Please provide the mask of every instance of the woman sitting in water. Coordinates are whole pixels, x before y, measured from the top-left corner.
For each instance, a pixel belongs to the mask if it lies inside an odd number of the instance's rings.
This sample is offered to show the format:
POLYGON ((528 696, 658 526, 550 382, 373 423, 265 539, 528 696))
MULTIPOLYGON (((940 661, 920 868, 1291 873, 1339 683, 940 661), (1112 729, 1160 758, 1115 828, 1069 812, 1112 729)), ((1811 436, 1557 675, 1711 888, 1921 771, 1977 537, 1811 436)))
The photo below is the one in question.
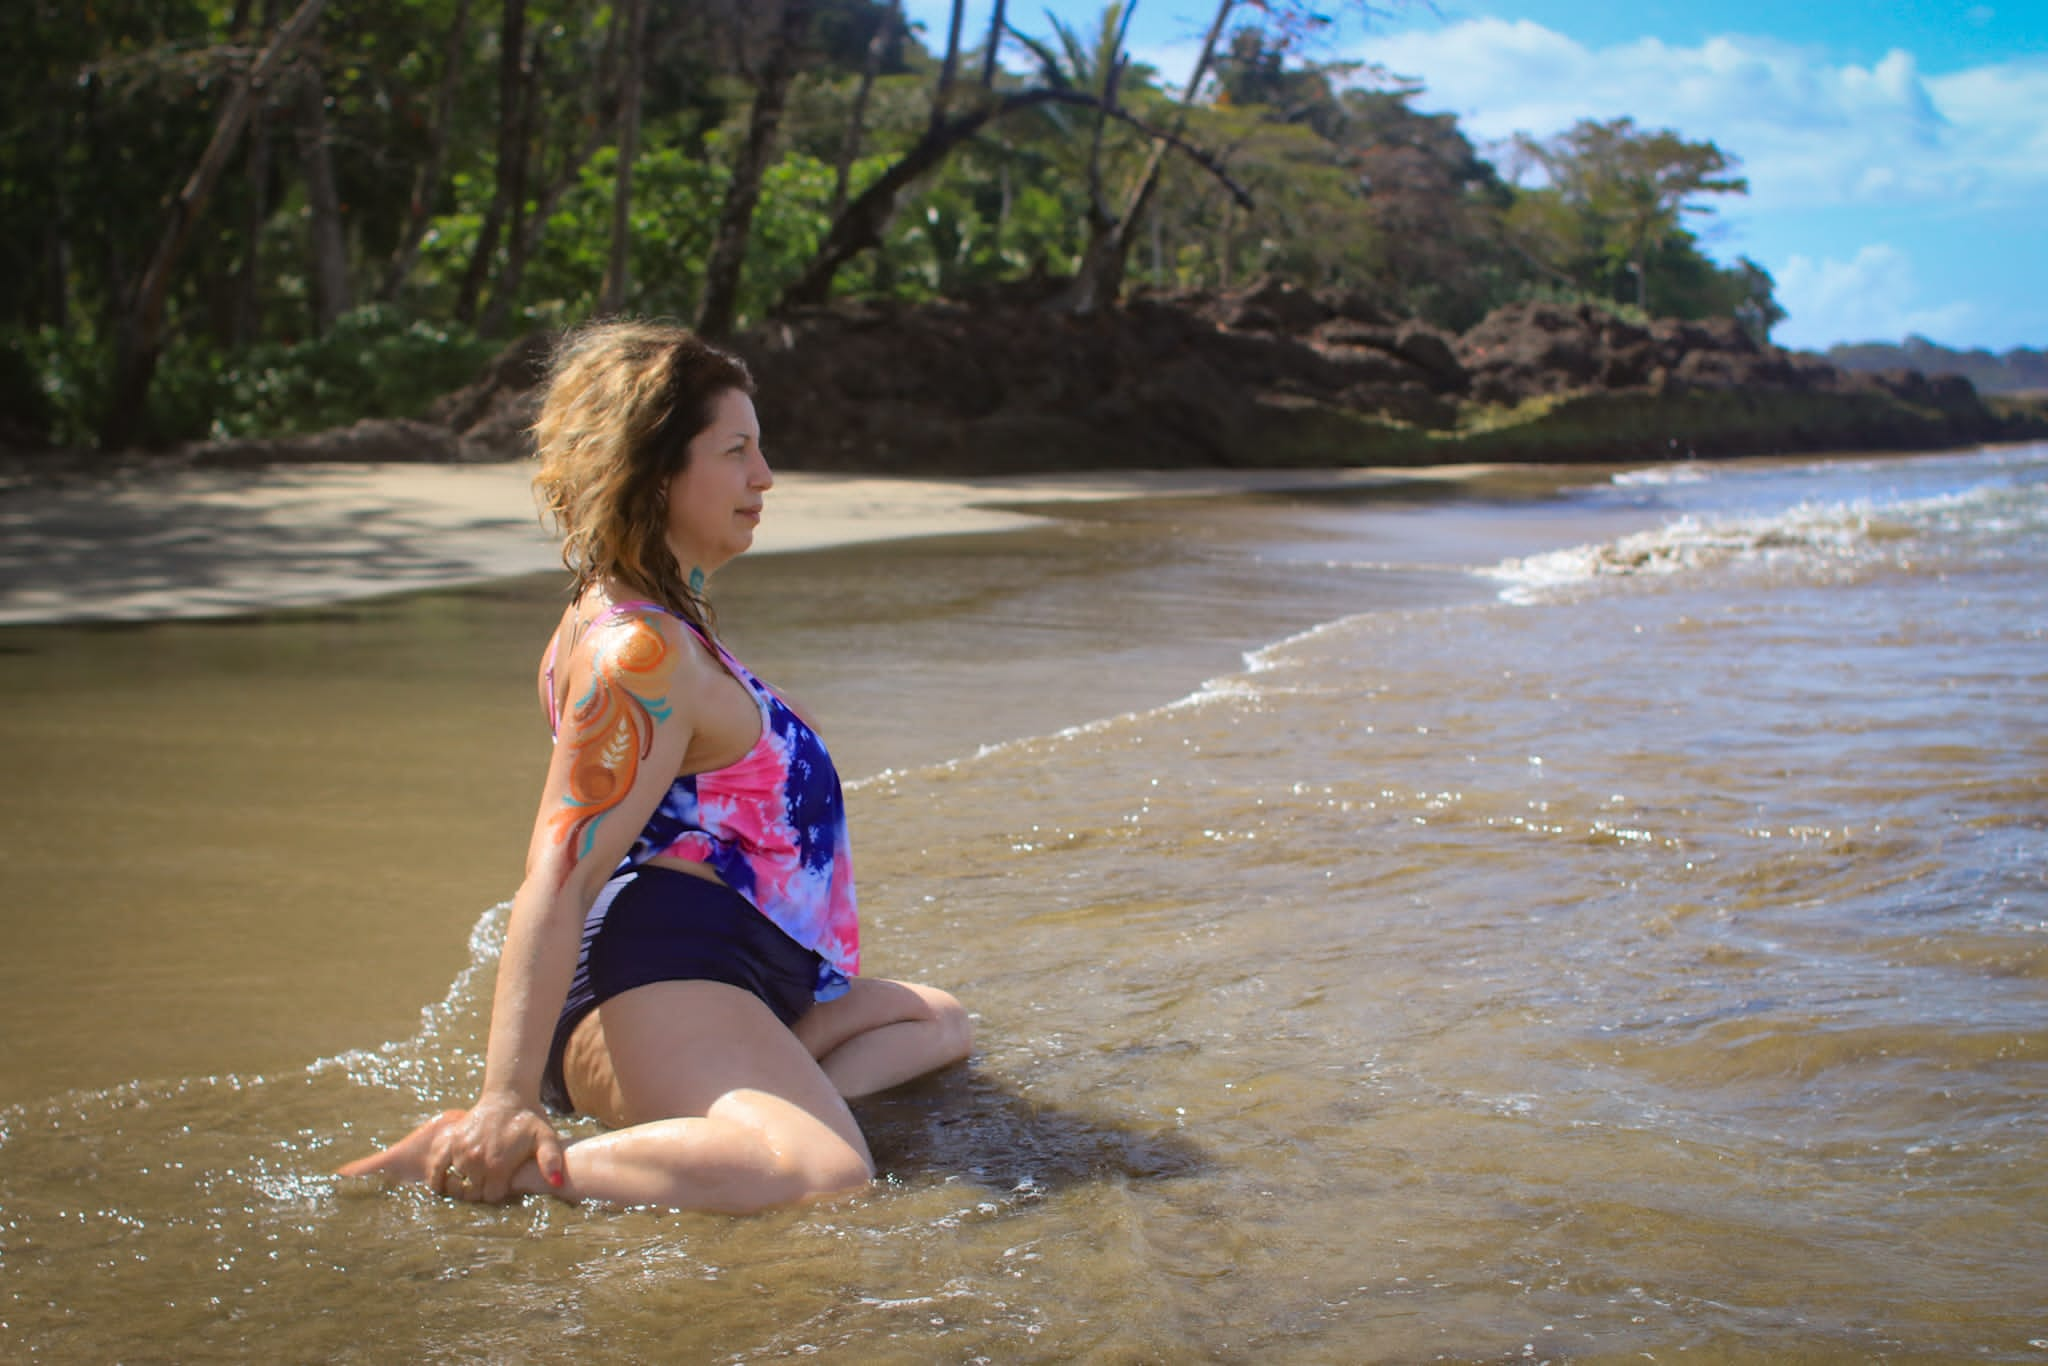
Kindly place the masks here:
POLYGON ((966 1057, 971 1027, 959 1001, 935 988, 857 976, 859 945, 841 785, 811 726, 717 643, 704 578, 750 546, 771 483, 744 364, 677 327, 617 322, 573 333, 557 355, 536 429, 541 463, 535 486, 560 527, 577 591, 545 653, 540 688, 556 742, 500 961, 481 1093, 471 1110, 448 1112, 341 1174, 386 1174, 423 1182, 442 1195, 488 1203, 531 1192, 619 1204, 746 1212, 858 1189, 873 1177, 872 1157, 846 1103, 966 1057), (542 1103, 600 1119, 611 1131, 564 1146, 542 1103))

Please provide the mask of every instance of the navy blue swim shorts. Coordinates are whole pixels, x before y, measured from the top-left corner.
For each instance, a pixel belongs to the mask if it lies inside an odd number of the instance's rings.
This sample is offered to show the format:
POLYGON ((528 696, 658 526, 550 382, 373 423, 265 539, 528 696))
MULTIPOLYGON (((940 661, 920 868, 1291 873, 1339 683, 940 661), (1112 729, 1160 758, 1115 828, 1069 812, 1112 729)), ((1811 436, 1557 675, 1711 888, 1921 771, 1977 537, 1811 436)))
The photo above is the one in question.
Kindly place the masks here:
POLYGON ((760 999, 787 1026, 813 1005, 821 959, 815 952, 802 948, 756 908, 724 884, 661 866, 643 866, 607 882, 586 918, 576 971, 554 1033, 542 1081, 542 1099, 555 1112, 573 1112, 563 1072, 563 1053, 576 1026, 604 1001, 640 986, 669 980, 710 980, 739 987, 760 999))

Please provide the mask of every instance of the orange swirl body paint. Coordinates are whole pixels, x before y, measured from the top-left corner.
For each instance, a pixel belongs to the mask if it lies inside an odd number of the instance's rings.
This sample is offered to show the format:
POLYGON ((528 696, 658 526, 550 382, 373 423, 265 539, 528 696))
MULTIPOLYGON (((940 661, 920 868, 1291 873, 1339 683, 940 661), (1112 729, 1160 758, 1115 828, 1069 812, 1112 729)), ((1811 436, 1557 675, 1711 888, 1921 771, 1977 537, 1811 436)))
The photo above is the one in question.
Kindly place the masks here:
POLYGON ((629 619, 595 645, 590 688, 571 708, 563 734, 571 754, 563 806, 548 822, 555 839, 571 852, 562 874, 564 880, 590 849, 600 822, 628 796, 652 747, 656 727, 672 713, 667 695, 675 665, 675 653, 659 631, 643 620, 629 619))

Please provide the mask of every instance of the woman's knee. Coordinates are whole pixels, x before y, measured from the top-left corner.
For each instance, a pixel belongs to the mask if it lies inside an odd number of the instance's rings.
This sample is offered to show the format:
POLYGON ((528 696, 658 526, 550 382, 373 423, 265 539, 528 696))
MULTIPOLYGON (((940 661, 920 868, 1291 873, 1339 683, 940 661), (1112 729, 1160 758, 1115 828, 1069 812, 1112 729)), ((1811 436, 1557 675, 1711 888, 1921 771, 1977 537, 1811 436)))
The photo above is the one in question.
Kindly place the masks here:
POLYGON ((924 997, 935 1032, 935 1049, 942 1065, 963 1060, 971 1054, 973 1041, 973 1022, 966 1009, 959 1000, 950 993, 938 988, 920 987, 920 995, 924 997))
POLYGON ((791 1203, 802 1203, 851 1194, 867 1187, 875 1178, 875 1169, 869 1155, 841 1141, 827 1147, 807 1152, 798 1164, 796 1193, 791 1203))
POLYGON ((871 1183, 875 1174, 872 1158, 849 1113, 825 1118, 772 1094, 746 1088, 726 1096, 712 1107, 711 1120, 733 1126, 771 1168, 774 1195, 769 1204, 797 1204, 855 1192, 871 1183))

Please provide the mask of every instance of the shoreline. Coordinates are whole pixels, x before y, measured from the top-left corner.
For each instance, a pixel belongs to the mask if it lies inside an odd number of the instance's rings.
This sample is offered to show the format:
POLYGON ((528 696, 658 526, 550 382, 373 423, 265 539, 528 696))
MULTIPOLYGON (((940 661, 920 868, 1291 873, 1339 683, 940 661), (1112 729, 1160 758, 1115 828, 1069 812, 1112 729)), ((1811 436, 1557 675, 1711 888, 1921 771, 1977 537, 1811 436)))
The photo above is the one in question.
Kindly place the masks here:
MULTIPOLYGON (((0 478, 0 627, 215 619, 308 607, 561 570, 560 554, 532 504, 528 460, 480 464, 346 463, 227 468, 120 466, 52 481, 13 470, 0 478)), ((1419 468, 1227 469, 943 478, 792 471, 778 475, 752 555, 771 555, 918 538, 1008 531, 1045 524, 1048 510, 1067 504, 1135 499, 1386 486, 1428 480, 1458 485, 1493 471, 1489 464, 1419 468)))

